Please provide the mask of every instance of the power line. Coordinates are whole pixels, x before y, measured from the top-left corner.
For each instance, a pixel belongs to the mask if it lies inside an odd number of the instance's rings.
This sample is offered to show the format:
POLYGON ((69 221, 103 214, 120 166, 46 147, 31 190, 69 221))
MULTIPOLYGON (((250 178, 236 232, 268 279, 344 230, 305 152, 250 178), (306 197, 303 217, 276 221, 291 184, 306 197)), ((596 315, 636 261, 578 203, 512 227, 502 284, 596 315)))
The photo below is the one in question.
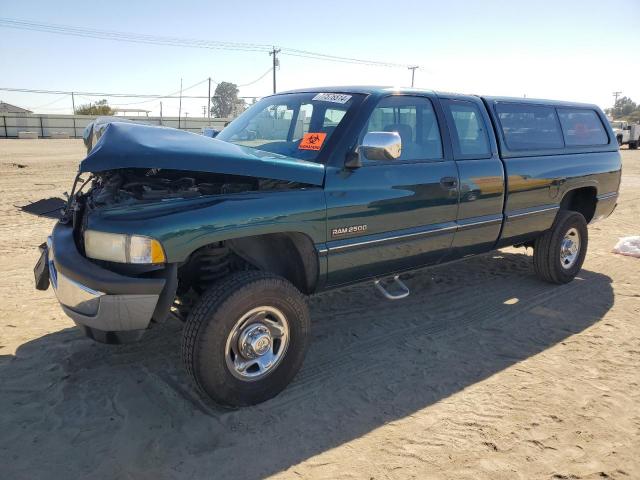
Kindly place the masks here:
POLYGON ((0 26, 17 29, 84 37, 139 43, 213 49, 253 51, 268 51, 271 46, 267 45, 234 42, 214 41, 164 36, 148 35, 114 31, 92 29, 67 25, 43 23, 6 18, 0 18, 0 26))
MULTIPOLYGON (((179 98, 176 94, 169 95, 139 94, 123 93, 111 93, 97 92, 65 91, 53 90, 35 89, 0 87, 0 91, 4 91, 26 93, 53 94, 65 94, 69 95, 73 93, 80 96, 105 97, 115 97, 126 98, 131 97, 156 99, 173 98, 179 98)), ((187 96, 183 95, 182 98, 207 98, 207 96, 187 96)))
MULTIPOLYGON (((154 102, 158 98, 153 98, 153 99, 134 102, 123 103, 113 104, 111 105, 117 106, 121 106, 141 104, 154 102)), ((183 91, 189 90, 204 83, 209 81, 209 78, 205 78, 205 79, 183 89, 183 91)), ((181 93, 180 90, 170 93, 162 98, 175 98, 171 96, 181 93)), ((183 95, 182 98, 188 98, 183 95)), ((206 98, 208 97, 203 97, 206 98)))
POLYGON ((311 58, 319 60, 324 60, 345 63, 350 63, 373 66, 401 68, 409 67, 409 65, 395 63, 361 59, 350 57, 345 57, 314 52, 303 50, 287 48, 282 48, 282 54, 284 55, 307 58, 311 58))
MULTIPOLYGON (((271 52, 275 47, 266 44, 219 41, 188 38, 161 36, 102 30, 66 25, 43 23, 7 18, 0 18, 0 27, 72 36, 143 44, 162 45, 179 47, 212 49, 234 51, 261 52, 271 52)), ((281 54, 296 57, 344 63, 383 67, 405 68, 411 65, 347 57, 292 48, 280 47, 281 54)))
MULTIPOLYGON (((123 106, 144 104, 154 102, 160 99, 180 99, 179 90, 163 95, 124 93, 93 92, 71 91, 1 87, 0 91, 54 95, 62 95, 62 96, 48 103, 29 108, 32 110, 48 107, 65 99, 73 95, 82 98, 86 101, 91 101, 91 97, 126 98, 143 98, 148 99, 134 102, 118 103, 109 102, 111 106, 119 107, 123 106)), ((207 82, 214 85, 219 84, 208 77, 187 87, 183 88, 183 92, 190 90, 207 82)), ((236 85, 239 87, 244 87, 252 85, 260 81, 270 73, 272 69, 271 66, 267 71, 262 74, 256 79, 244 84, 236 85)), ((182 95, 182 99, 205 99, 209 100, 209 95, 204 96, 194 95, 182 95)), ((67 107, 61 108, 53 108, 50 110, 65 110, 67 107)))
MULTIPOLYGON (((30 93, 52 95, 63 95, 63 96, 51 102, 31 108, 36 109, 47 107, 61 101, 67 97, 73 95, 83 98, 88 102, 93 97, 128 98, 146 98, 149 100, 143 100, 134 102, 118 103, 111 103, 112 106, 123 106, 141 104, 154 102, 159 99, 180 99, 180 89, 164 95, 144 94, 122 93, 95 92, 67 91, 39 89, 0 87, 0 91, 4 91, 22 93, 30 93)), ((208 82, 217 86, 218 82, 206 78, 187 87, 183 88, 183 92, 194 88, 208 82)), ((272 68, 270 68, 257 79, 245 84, 237 85, 239 87, 244 87, 252 85, 263 79, 267 74, 271 72, 272 68)), ((208 95, 204 96, 192 95, 182 95, 182 99, 209 99, 208 95)))
MULTIPOLYGON (((33 111, 42 108, 49 107, 49 106, 59 102, 69 97, 69 95, 65 95, 63 96, 58 98, 48 103, 34 107, 33 107, 28 108, 33 111)), ((65 109, 68 107, 64 107, 65 109)))
POLYGON ((248 83, 237 85, 238 88, 245 87, 252 85, 258 82, 268 75, 273 69, 273 67, 271 67, 259 77, 255 80, 252 81, 248 83))

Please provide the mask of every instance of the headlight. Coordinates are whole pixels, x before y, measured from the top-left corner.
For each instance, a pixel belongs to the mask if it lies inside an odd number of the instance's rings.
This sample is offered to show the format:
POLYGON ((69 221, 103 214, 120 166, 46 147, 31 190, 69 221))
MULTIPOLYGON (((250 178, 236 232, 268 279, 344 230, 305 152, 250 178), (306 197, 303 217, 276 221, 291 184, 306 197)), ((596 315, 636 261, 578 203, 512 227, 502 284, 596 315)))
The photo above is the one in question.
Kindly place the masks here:
POLYGON ((157 240, 143 236, 110 233, 91 230, 87 230, 84 235, 85 252, 88 258, 123 263, 148 264, 156 264, 165 262, 166 258, 162 246, 157 240))

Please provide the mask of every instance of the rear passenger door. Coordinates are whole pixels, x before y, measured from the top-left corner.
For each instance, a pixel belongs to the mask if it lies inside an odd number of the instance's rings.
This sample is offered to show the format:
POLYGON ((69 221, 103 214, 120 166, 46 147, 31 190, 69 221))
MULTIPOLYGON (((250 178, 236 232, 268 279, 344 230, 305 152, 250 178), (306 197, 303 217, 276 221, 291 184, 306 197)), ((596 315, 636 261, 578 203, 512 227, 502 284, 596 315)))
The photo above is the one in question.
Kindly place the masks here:
POLYGON ((456 166, 451 157, 448 144, 443 144, 440 133, 444 128, 444 119, 434 96, 390 95, 379 100, 363 124, 359 137, 353 143, 359 145, 367 131, 395 131, 400 135, 402 142, 402 156, 396 160, 379 161, 362 158, 362 167, 348 170, 341 166, 328 167, 325 183, 327 213, 328 285, 335 285, 347 283, 370 277, 392 273, 438 262, 448 253, 454 235, 458 197, 456 166))
POLYGON ((447 122, 453 149, 453 154, 460 181, 460 201, 457 216, 457 229, 453 243, 450 258, 458 258, 491 250, 498 239, 502 223, 505 186, 503 165, 499 157, 494 135, 490 129, 490 119, 481 100, 475 97, 464 97, 457 96, 440 98, 447 122))

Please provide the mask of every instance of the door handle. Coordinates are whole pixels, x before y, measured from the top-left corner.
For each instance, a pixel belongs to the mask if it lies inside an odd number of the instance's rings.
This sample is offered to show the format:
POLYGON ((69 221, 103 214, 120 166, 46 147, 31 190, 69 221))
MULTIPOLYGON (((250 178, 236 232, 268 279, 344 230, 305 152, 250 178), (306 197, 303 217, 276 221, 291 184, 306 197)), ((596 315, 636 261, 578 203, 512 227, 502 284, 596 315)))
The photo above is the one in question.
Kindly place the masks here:
POLYGON ((457 188, 458 182, 457 178, 455 177, 449 176, 445 176, 440 179, 440 183, 443 188, 448 189, 453 189, 457 188))

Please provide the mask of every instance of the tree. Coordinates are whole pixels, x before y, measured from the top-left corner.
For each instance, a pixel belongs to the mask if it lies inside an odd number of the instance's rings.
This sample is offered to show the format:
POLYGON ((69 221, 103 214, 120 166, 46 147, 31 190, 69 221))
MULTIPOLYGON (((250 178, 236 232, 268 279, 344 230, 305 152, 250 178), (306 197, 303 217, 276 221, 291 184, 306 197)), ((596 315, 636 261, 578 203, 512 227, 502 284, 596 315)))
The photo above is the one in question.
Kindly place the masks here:
POLYGON ((116 112, 108 104, 106 99, 102 99, 94 103, 85 104, 80 106, 75 110, 75 114, 80 115, 103 115, 107 116, 112 115, 116 112))
POLYGON ((625 96, 617 100, 613 108, 606 109, 606 113, 614 119, 618 120, 621 119, 626 120, 630 120, 634 118, 638 118, 640 115, 640 106, 633 102, 630 98, 625 96))
POLYGON ((236 116, 244 110, 244 101, 238 98, 239 89, 236 84, 228 82, 220 82, 217 86, 214 93, 214 97, 212 97, 212 105, 211 112, 215 118, 227 118, 232 116, 236 116))

